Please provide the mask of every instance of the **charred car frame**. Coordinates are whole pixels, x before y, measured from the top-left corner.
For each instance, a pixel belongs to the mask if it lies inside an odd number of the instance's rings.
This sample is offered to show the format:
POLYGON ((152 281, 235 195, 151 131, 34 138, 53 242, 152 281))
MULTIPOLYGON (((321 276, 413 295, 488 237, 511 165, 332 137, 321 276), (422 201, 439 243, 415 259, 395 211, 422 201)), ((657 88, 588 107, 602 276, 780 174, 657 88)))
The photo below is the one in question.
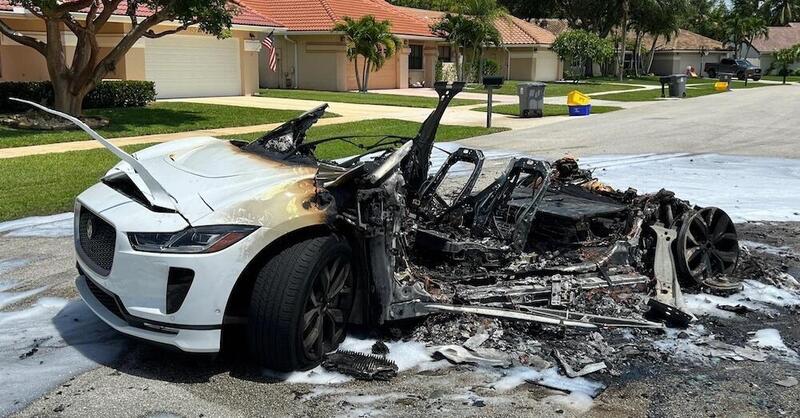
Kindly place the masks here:
POLYGON ((734 225, 722 209, 694 207, 667 191, 642 195, 631 189, 621 192, 601 183, 569 157, 552 163, 530 158, 514 158, 493 182, 478 190, 485 155, 480 150, 460 148, 449 154, 438 172, 428 175, 437 127, 451 99, 463 88, 463 83, 436 83, 440 102, 412 139, 387 134, 362 147, 363 154, 336 161, 317 159, 314 148, 327 141, 354 139, 348 136, 306 142, 306 131, 326 112, 324 105, 287 122, 252 143, 195 137, 157 145, 129 156, 77 120, 66 115, 122 159, 104 178, 75 199, 75 244, 79 273, 76 283, 82 297, 97 315, 121 332, 195 352, 216 352, 222 348, 222 330, 245 329, 249 352, 258 363, 281 371, 314 367, 343 340, 348 324, 374 325, 441 312, 460 312, 577 328, 618 327, 662 328, 662 322, 682 324, 693 319, 681 309, 680 284, 726 290, 739 286, 723 278, 736 267, 739 249, 734 225), (608 317, 569 309, 577 292, 634 288, 651 293, 651 318, 608 317), (471 166, 470 174, 449 182, 450 171, 456 164, 471 166))

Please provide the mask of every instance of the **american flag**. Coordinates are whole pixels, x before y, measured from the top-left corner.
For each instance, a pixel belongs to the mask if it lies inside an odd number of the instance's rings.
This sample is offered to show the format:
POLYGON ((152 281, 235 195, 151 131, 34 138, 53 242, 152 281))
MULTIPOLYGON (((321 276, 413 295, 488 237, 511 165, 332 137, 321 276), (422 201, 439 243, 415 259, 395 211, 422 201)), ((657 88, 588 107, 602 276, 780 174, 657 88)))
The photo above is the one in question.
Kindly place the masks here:
POLYGON ((261 43, 267 50, 269 54, 267 62, 268 62, 269 68, 272 72, 276 72, 277 65, 276 50, 273 38, 273 34, 271 33, 263 39, 261 43))

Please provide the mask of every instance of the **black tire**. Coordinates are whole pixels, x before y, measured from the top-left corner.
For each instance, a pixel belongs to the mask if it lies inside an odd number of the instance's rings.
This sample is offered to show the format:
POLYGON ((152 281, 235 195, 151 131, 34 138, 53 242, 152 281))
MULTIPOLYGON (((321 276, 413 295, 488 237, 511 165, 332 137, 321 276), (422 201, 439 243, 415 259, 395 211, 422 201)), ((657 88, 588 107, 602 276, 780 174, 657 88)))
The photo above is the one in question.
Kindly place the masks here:
POLYGON ((737 74, 737 76, 738 80, 743 81, 745 81, 747 78, 745 74, 746 73, 741 72, 737 74))
POLYGON ((755 80, 756 82, 761 80, 761 77, 759 76, 755 76, 752 78, 754 82, 755 80))
POLYGON ((716 78, 716 71, 712 69, 711 69, 707 71, 707 73, 709 78, 716 78))
POLYGON ((320 364, 323 355, 336 349, 345 336, 346 323, 352 310, 354 297, 354 279, 351 264, 351 249, 345 241, 333 236, 325 236, 302 241, 289 246, 270 259, 259 272, 255 282, 250 302, 247 334, 248 346, 251 357, 261 366, 280 371, 307 370, 320 364), (331 289, 326 284, 332 281, 338 289, 331 289), (341 272, 341 282, 337 279, 325 280, 333 275, 339 278, 341 272), (317 329, 318 339, 314 336, 313 329, 317 329))

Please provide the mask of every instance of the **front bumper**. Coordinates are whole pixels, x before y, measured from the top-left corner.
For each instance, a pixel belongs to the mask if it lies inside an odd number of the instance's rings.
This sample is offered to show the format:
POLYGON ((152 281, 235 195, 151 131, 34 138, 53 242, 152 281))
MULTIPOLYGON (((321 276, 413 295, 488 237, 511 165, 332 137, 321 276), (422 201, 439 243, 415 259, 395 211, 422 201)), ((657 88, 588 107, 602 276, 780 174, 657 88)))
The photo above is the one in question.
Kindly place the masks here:
POLYGON ((208 329, 185 329, 177 328, 173 325, 154 322, 131 316, 119 302, 117 297, 101 288, 84 275, 77 275, 76 280, 76 286, 82 299, 96 315, 110 326, 118 331, 128 335, 162 344, 173 346, 184 351, 202 353, 214 353, 220 351, 221 327, 208 329), (98 290, 105 293, 105 297, 95 295, 98 290))
POLYGON ((221 331, 229 297, 236 282, 248 264, 262 247, 259 230, 232 246, 216 253, 204 254, 175 254, 140 252, 132 248, 127 236, 128 232, 173 232, 189 227, 188 223, 178 213, 154 212, 99 182, 79 196, 76 203, 76 255, 79 274, 76 284, 83 299, 97 315, 115 329, 133 336, 174 346, 184 351, 197 352, 219 352, 221 331), (112 241, 114 258, 108 271, 100 271, 94 263, 81 253, 79 216, 80 210, 87 210, 113 227, 115 237, 112 241), (192 278, 177 309, 168 305, 171 273, 178 270, 191 272, 192 278))

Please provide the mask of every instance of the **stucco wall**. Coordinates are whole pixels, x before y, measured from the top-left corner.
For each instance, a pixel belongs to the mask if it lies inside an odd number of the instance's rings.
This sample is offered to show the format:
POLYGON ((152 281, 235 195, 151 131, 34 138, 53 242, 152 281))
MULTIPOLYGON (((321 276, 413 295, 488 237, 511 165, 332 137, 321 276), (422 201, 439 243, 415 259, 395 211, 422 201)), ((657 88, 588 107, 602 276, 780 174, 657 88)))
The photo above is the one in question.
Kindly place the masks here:
MULTIPOLYGON (((347 58, 345 45, 340 35, 319 35, 289 34, 287 39, 283 37, 276 37, 277 53, 277 71, 273 72, 267 69, 267 52, 263 49, 258 59, 259 73, 259 84, 265 88, 294 88, 318 90, 341 91, 353 90, 357 88, 354 63, 347 58), (295 50, 297 50, 297 76, 295 81, 295 50)), ((369 89, 388 89, 408 87, 410 81, 423 81, 428 85, 434 81, 436 61, 438 57, 435 42, 412 41, 413 44, 423 45, 423 70, 408 71, 408 55, 410 51, 406 43, 397 49, 395 54, 384 65, 381 69, 370 74, 369 89)), ((360 68, 363 61, 359 58, 358 63, 360 68)))
MULTIPOLYGON (((554 81, 561 78, 561 74, 560 61, 557 55, 548 48, 542 47, 510 47, 508 50, 510 54, 510 71, 507 71, 508 78, 513 80, 528 81, 554 81)), ((505 63, 501 66, 505 72, 505 63)), ((502 58, 505 54, 498 54, 502 58)))
MULTIPOLYGON (((25 81, 48 80, 49 76, 44 57, 36 51, 28 47, 17 44, 6 37, 0 37, 0 81, 25 81)), ((114 70, 105 76, 106 79, 116 79, 137 80, 146 79, 145 52, 143 40, 140 40, 119 62, 114 70)), ((243 47, 244 41, 250 39, 250 32, 235 30, 230 35, 240 40, 241 84, 242 94, 251 94, 258 89, 258 52, 246 52, 243 47)), ((129 29, 130 25, 116 22, 109 22, 98 35, 101 59, 112 50, 123 34, 129 29)), ((13 28, 28 35, 43 39, 45 35, 44 25, 36 19, 2 19, 13 28)), ((68 64, 74 55, 76 38, 67 30, 64 34, 65 40, 65 53, 68 64)), ((181 36, 210 36, 192 28, 187 31, 181 32, 181 36)), ((157 26, 154 30, 159 31, 172 28, 168 26, 157 26)))
POLYGON ((654 57, 651 72, 658 75, 683 74, 688 66, 693 66, 698 73, 701 73, 706 63, 717 63, 728 54, 714 52, 702 57, 698 52, 657 52, 654 57))

